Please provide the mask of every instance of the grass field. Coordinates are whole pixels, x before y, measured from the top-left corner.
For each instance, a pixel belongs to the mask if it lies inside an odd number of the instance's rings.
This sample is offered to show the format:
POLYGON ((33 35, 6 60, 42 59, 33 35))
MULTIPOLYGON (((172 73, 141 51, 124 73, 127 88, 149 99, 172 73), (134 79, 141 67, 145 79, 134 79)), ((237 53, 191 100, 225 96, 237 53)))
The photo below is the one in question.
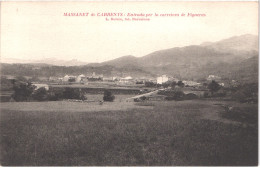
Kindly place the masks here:
POLYGON ((229 116, 225 115, 228 113, 221 105, 225 104, 236 106, 236 103, 220 101, 216 101, 197 100, 195 101, 177 101, 142 103, 127 103, 118 101, 101 105, 88 103, 60 102, 1 103, 1 165, 6 166, 181 166, 213 166, 228 166, 235 165, 250 166, 258 164, 258 135, 257 120, 242 120, 245 118, 234 118, 234 113, 239 112, 238 114, 250 114, 257 118, 257 105, 239 104, 240 108, 235 109, 229 116))

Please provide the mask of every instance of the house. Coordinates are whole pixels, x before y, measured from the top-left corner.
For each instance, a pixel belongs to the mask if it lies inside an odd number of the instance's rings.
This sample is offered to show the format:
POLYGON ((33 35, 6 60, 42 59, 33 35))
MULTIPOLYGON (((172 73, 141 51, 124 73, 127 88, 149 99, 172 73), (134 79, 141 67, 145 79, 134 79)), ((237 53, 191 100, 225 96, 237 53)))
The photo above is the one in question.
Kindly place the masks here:
POLYGON ((103 74, 99 75, 96 75, 94 71, 92 74, 93 75, 86 78, 90 81, 103 81, 103 74))
POLYGON ((47 90, 49 90, 49 85, 47 84, 33 83, 32 85, 36 86, 35 90, 36 90, 43 87, 47 90))
POLYGON ((118 81, 120 82, 118 83, 122 83, 125 84, 134 83, 134 79, 130 76, 126 76, 128 77, 122 78, 118 81))
POLYGON ((173 77, 169 77, 169 81, 173 82, 177 82, 176 83, 180 80, 178 79, 173 77))
POLYGON ((200 86, 202 84, 192 81, 181 81, 183 82, 185 86, 194 86, 192 87, 200 86))
POLYGON ((157 77, 157 84, 162 84, 168 81, 169 81, 169 77, 166 76, 168 75, 163 75, 159 77, 157 77))
POLYGON ((76 76, 73 76, 65 75, 62 80, 64 82, 75 82, 76 80, 76 76))
POLYGON ((48 81, 51 82, 58 82, 59 80, 59 78, 57 77, 49 77, 48 81))
POLYGON ((213 80, 217 81, 221 80, 221 77, 214 75, 209 75, 207 78, 208 81, 212 81, 213 80))
POLYGON ((113 81, 113 77, 103 77, 103 81, 112 82, 113 81))
POLYGON ((76 82, 79 83, 84 83, 86 79, 86 76, 82 74, 80 75, 76 78, 76 82))
POLYGON ((223 83, 219 83, 220 86, 224 87, 226 85, 223 83))

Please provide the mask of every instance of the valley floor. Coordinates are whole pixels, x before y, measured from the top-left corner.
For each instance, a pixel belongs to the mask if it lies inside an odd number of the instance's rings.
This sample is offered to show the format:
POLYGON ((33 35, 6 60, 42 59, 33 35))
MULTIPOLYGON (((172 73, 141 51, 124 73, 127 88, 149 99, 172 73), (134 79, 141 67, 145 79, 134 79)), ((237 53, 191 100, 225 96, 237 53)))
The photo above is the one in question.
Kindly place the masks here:
POLYGON ((173 101, 157 102, 143 102, 139 103, 125 102, 119 99, 114 102, 106 102, 100 105, 96 102, 86 103, 62 101, 52 102, 14 102, 0 103, 1 109, 1 166, 8 166, 242 166, 253 166, 258 165, 258 109, 257 104, 240 104, 235 102, 207 100, 173 101))

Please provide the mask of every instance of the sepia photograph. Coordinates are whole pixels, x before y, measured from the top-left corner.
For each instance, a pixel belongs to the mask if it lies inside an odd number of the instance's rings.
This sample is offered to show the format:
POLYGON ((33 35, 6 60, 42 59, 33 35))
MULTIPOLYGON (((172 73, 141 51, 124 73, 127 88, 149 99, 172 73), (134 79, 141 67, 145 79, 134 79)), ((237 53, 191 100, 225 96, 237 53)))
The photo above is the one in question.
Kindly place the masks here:
POLYGON ((0 1, 0 8, 0 79, 0 165, 4 167, 16 166, 20 167, 29 166, 75 166, 110 166, 114 167, 129 166, 133 167, 166 166, 259 166, 258 147, 258 86, 259 68, 258 1, 150 1, 146 2, 136 1, 12 1, 0 1))

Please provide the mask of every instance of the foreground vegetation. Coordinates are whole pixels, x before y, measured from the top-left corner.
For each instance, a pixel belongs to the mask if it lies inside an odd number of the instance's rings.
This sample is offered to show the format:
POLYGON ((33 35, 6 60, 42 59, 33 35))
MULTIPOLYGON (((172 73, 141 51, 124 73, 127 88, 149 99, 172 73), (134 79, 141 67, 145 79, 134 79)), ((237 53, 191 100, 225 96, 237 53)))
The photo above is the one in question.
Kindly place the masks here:
MULTIPOLYGON (((221 106, 228 103, 224 102, 194 100, 192 101, 182 101, 178 102, 174 101, 146 103, 137 103, 138 105, 123 110, 99 110, 98 108, 91 110, 87 110, 88 106, 83 103, 66 103, 67 107, 66 110, 49 108, 45 109, 31 110, 22 109, 22 106, 32 106, 47 103, 43 102, 23 104, 18 102, 13 104, 19 104, 21 109, 10 109, 4 104, 12 104, 10 103, 1 103, 1 165, 6 166, 118 166, 159 166, 197 165, 208 166, 212 165, 221 166, 239 165, 246 166, 257 165, 258 131, 257 127, 250 125, 253 121, 241 121, 241 119, 232 119, 232 116, 224 117, 223 114, 228 113, 225 107, 221 106), (78 107, 77 111, 73 111, 75 107, 78 107), (212 117, 219 114, 218 118, 212 117)), ((257 105, 240 104, 240 108, 234 110, 238 111, 242 109, 245 114, 249 111, 255 117, 257 117, 257 105)), ((118 102, 109 102, 101 106, 120 107, 120 104, 127 104, 118 102)))

